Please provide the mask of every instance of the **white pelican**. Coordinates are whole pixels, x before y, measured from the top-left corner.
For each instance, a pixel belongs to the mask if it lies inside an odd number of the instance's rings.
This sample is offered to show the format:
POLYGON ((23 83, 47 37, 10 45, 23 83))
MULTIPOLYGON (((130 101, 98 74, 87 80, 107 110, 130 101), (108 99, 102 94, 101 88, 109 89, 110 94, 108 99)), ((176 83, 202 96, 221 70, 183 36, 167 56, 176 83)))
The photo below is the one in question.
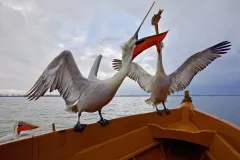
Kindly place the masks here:
POLYGON ((23 121, 19 121, 15 123, 14 122, 13 130, 13 134, 5 135, 7 136, 0 137, 0 143, 2 143, 10 141, 19 139, 25 137, 31 136, 31 134, 26 132, 21 132, 24 131, 35 129, 40 127, 23 121))
MULTIPOLYGON (((222 42, 217 44, 204 50, 197 53, 191 56, 174 72, 169 75, 165 73, 162 62, 162 52, 163 42, 160 46, 160 50, 158 54, 157 69, 155 75, 150 74, 142 68, 139 64, 132 62, 128 76, 131 79, 137 82, 142 89, 146 92, 151 93, 151 97, 145 100, 146 103, 155 106, 158 114, 162 114, 162 110, 158 110, 157 105, 162 103, 166 114, 170 114, 170 110, 165 107, 165 103, 169 94, 181 91, 187 87, 190 83, 196 74, 201 71, 206 67, 213 61, 218 58, 223 54, 227 53, 228 50, 230 50, 230 42, 226 41, 222 42)), ((113 68, 119 71, 122 67, 122 61, 114 58, 113 63, 113 68)))
POLYGON ((148 48, 159 43, 164 39, 167 34, 167 32, 162 33, 157 35, 151 36, 138 40, 138 33, 142 25, 148 14, 153 6, 153 4, 144 19, 135 33, 122 47, 122 53, 123 65, 122 69, 111 78, 104 80, 92 79, 90 71, 90 78, 86 78, 82 75, 77 66, 71 52, 66 50, 62 52, 50 63, 34 85, 28 92, 26 96, 31 100, 35 99, 35 100, 44 95, 50 87, 50 92, 57 89, 65 101, 66 106, 66 111, 71 112, 78 113, 78 121, 74 128, 75 131, 79 132, 83 131, 87 124, 80 124, 80 117, 82 112, 94 112, 98 111, 100 116, 100 121, 97 121, 103 126, 109 124, 108 120, 104 119, 101 114, 101 109, 111 101, 120 86, 125 78, 128 74, 131 63, 133 59, 143 51, 148 48))

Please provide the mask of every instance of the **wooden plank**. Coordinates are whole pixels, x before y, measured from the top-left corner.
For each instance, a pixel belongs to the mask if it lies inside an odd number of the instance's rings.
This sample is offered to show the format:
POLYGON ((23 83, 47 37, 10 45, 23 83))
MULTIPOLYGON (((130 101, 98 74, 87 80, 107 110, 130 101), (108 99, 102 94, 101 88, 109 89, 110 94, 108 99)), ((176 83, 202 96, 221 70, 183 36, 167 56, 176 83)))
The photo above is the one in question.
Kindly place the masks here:
POLYGON ((154 138, 164 138, 180 140, 189 142, 201 145, 206 147, 210 147, 210 145, 215 135, 215 132, 209 131, 194 131, 196 132, 186 130, 182 130, 165 128, 159 126, 154 124, 149 124, 148 126, 150 131, 151 131, 153 139, 154 138))
POLYGON ((161 150, 159 145, 157 146, 156 146, 148 150, 147 150, 136 156, 136 160, 156 160, 154 159, 159 160, 163 160, 163 158, 161 154, 161 150))
POLYGON ((189 116, 191 122, 200 130, 209 130, 216 131, 216 133, 222 137, 228 143, 239 153, 240 153, 240 131, 240 127, 237 126, 219 118, 209 114, 200 112, 200 111, 193 109, 189 116))
POLYGON ((222 138, 220 137, 222 136, 216 135, 214 138, 213 143, 211 145, 210 151, 210 155, 214 157, 214 159, 219 160, 227 160, 225 159, 234 160, 240 160, 240 154, 231 146, 222 138))
POLYGON ((101 144, 85 149, 82 151, 76 154, 73 159, 75 160, 80 159, 102 159, 106 160, 119 159, 129 159, 135 156, 135 151, 144 148, 147 150, 149 148, 145 146, 157 145, 158 143, 153 140, 147 127, 144 127, 131 132, 130 132, 119 137, 113 139, 101 144))
POLYGON ((132 157, 134 158, 132 159, 136 159, 136 155, 137 156, 145 151, 150 150, 154 147, 158 145, 160 143, 156 141, 154 141, 154 142, 148 145, 136 150, 133 152, 127 155, 120 159, 121 160, 127 160, 132 157))
POLYGON ((3 144, 0 145, 0 159, 3 160, 32 160, 32 138, 25 138, 27 139, 22 139, 7 143, 3 144))

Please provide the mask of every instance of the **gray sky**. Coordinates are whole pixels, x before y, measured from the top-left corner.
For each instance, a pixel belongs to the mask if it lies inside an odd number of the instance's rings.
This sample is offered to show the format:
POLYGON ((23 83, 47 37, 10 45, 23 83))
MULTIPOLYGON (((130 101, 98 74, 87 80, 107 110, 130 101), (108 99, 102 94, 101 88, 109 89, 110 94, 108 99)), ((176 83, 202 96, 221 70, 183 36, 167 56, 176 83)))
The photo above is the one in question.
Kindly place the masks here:
MULTIPOLYGON (((98 54, 102 54, 103 56, 99 71, 99 75, 100 79, 105 79, 116 73, 111 66, 111 62, 113 58, 121 58, 121 52, 120 45, 126 41, 135 31, 151 5, 153 1, 145 0, 138 1, 120 0, 104 0, 100 1, 90 0, 43 0, 39 1, 27 0, 0 0, 0 93, 24 93, 31 88, 46 67, 62 50, 67 49, 72 52, 82 74, 87 76, 94 60, 98 54)), ((151 12, 140 31, 139 38, 151 35, 155 33, 154 27, 151 24, 151 17, 160 9, 164 9, 160 23, 160 31, 170 30, 164 41, 165 45, 163 52, 163 62, 166 72, 169 74, 175 70, 191 55, 222 41, 227 40, 232 41, 232 48, 226 55, 216 60, 196 76, 188 88, 194 94, 240 94, 240 47, 238 38, 240 37, 240 23, 239 18, 240 12, 239 8, 240 4, 240 0, 205 0, 199 1, 183 0, 181 1, 157 0, 151 12)), ((157 59, 156 49, 153 47, 144 52, 134 60, 142 66, 149 72, 153 74, 155 70, 157 59)), ((128 78, 126 78, 117 94, 144 94, 138 84, 128 78)))

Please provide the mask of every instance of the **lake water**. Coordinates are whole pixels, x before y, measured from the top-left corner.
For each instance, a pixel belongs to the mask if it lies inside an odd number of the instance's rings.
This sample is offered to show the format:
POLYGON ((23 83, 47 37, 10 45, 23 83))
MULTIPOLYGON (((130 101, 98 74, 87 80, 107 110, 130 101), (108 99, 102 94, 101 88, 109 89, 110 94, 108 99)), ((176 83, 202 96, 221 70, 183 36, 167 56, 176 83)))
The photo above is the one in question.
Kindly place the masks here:
MULTIPOLYGON (((13 128, 13 124, 15 121, 22 120, 30 122, 40 126, 40 128, 36 129, 33 133, 42 133, 46 132, 51 131, 51 124, 54 123, 56 124, 56 130, 59 130, 67 128, 72 128, 76 124, 77 118, 77 114, 72 114, 65 111, 65 107, 64 102, 61 97, 43 97, 36 101, 29 101, 25 98, 21 97, 0 97, 0 137, 7 134, 12 133, 13 128)), ((218 117, 222 118, 235 124, 240 126, 240 96, 192 96, 193 103, 198 110, 212 114, 218 117)), ((152 106, 145 104, 144 100, 149 97, 115 97, 108 105, 103 108, 102 113, 103 117, 107 119, 111 119, 131 115, 155 111, 155 110, 152 106)), ((99 117, 98 112, 93 113, 83 113, 81 117, 81 123, 94 123, 98 121, 99 117)), ((181 102, 184 96, 170 96, 166 105, 170 109, 177 108, 181 102)), ((162 109, 162 104, 157 108, 162 109)))

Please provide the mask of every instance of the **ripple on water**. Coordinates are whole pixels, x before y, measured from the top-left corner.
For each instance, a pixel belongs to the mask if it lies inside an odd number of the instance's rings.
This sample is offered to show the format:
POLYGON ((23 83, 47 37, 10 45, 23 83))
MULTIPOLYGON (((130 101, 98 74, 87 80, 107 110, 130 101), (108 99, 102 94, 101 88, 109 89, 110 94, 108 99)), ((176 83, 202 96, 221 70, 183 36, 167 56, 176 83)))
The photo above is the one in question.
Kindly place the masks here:
MULTIPOLYGON (((42 133, 46 132, 51 131, 51 124, 54 123, 56 124, 56 129, 60 130, 68 128, 72 128, 76 124, 77 118, 77 114, 69 113, 65 111, 65 104, 63 100, 59 97, 43 97, 36 101, 29 101, 25 98, 19 97, 15 98, 5 97, 0 97, 0 137, 4 135, 8 134, 12 132, 12 127, 14 122, 20 120, 25 120, 38 125, 41 127, 31 132, 36 133, 42 133)), ((202 96, 192 97, 194 104, 196 108, 202 111, 207 112, 232 122, 240 126, 240 116, 238 116, 239 111, 240 97, 220 96, 221 97, 216 96, 212 97, 202 96)), ((102 109, 102 114, 105 118, 110 120, 116 118, 155 111, 155 108, 149 105, 145 104, 144 100, 149 97, 115 97, 111 102, 102 109)), ((81 117, 81 122, 88 124, 98 122, 99 118, 98 112, 92 113, 86 113, 84 112, 81 117)), ((182 100, 182 96, 170 96, 166 105, 170 109, 178 107, 182 100)), ((163 109, 162 105, 159 105, 158 108, 163 109)))

